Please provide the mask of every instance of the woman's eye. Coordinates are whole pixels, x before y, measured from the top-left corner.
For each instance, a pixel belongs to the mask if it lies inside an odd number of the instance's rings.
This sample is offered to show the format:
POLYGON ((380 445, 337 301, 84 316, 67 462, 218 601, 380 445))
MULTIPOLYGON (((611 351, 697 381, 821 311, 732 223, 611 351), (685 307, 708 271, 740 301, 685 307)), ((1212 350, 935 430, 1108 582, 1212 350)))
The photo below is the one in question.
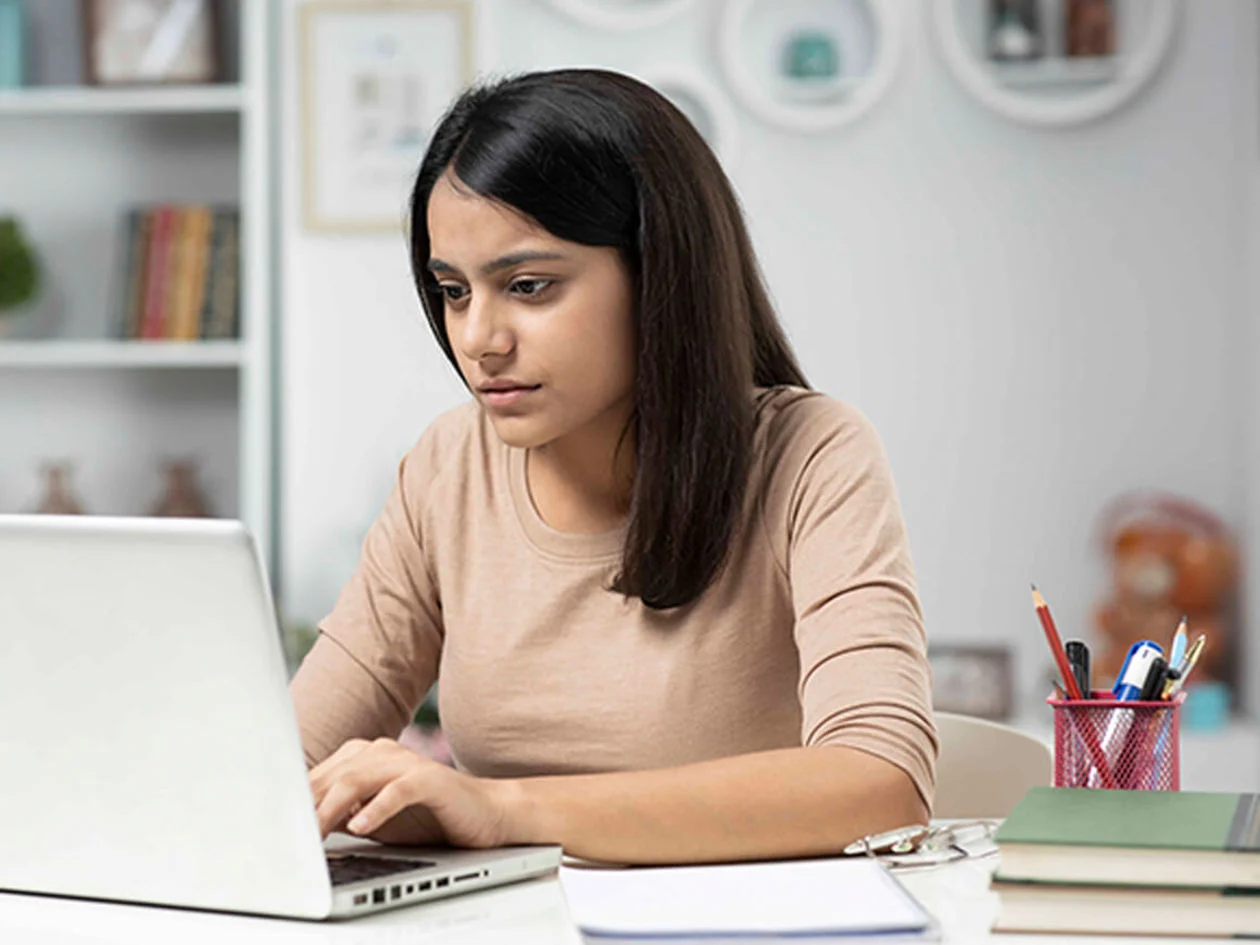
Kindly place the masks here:
POLYGON ((521 279, 512 283, 511 288, 513 292, 526 297, 532 297, 540 294, 553 284, 552 280, 539 278, 532 279, 521 279))
POLYGON ((439 288, 446 301, 451 302, 456 302, 462 299, 466 295, 466 291, 465 287, 455 284, 441 284, 439 288))

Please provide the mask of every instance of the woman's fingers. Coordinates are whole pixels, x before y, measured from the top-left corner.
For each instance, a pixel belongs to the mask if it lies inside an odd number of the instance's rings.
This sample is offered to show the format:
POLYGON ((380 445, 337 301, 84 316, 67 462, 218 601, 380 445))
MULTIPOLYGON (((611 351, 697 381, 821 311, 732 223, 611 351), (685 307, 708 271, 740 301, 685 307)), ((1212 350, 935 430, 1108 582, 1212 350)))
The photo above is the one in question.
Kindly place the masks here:
POLYGON ((379 787, 374 789, 370 782, 357 777, 353 779, 342 779, 331 786, 318 804, 316 809, 321 835, 325 837, 331 832, 341 828, 351 816, 356 807, 361 809, 368 799, 379 787))
POLYGON ((325 760, 311 769, 307 774, 317 807, 335 777, 335 773, 350 760, 374 744, 364 739, 353 739, 346 742, 325 760))
POLYGON ((418 756, 389 739, 379 739, 374 742, 349 743, 327 762, 327 768, 319 773, 318 780, 311 778, 321 832, 325 837, 331 831, 344 828, 347 820, 366 806, 392 782, 403 776, 423 762, 418 756))
POLYGON ((410 771, 384 785, 362 809, 350 819, 347 828, 349 832, 361 835, 369 835, 409 806, 426 803, 426 781, 430 781, 421 769, 410 771))

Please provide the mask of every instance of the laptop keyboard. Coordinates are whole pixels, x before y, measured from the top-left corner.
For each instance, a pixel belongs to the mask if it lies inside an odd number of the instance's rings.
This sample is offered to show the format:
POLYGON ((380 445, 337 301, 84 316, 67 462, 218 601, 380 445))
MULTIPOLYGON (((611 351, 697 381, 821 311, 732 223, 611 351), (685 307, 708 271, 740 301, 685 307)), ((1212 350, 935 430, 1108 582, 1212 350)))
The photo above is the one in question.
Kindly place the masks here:
POLYGON ((421 860, 389 858, 352 854, 326 856, 333 886, 345 885, 356 882, 436 866, 434 862, 421 860))

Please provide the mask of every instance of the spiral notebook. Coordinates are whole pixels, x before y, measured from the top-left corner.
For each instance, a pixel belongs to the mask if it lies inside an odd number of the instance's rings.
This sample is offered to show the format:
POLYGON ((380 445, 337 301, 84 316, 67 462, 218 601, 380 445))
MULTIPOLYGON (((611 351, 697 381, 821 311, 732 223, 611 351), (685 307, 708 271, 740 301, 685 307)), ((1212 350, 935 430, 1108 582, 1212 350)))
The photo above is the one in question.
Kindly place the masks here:
POLYGON ((882 942, 903 937, 920 942, 937 938, 931 917, 890 872, 875 860, 863 858, 802 860, 704 866, 610 869, 563 867, 560 876, 572 920, 587 936, 656 939, 777 937, 815 935, 840 936, 880 935, 882 942))

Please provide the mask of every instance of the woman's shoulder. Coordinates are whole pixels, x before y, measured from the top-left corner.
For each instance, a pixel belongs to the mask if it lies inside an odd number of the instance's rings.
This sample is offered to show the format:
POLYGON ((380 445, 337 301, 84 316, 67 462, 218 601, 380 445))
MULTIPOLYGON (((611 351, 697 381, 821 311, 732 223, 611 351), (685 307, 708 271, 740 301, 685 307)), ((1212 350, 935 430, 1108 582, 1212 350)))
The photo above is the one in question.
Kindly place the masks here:
POLYGON ((757 452, 775 457, 777 467, 794 454, 804 460, 824 448, 841 449, 849 453, 880 449, 878 437, 870 420, 858 407, 821 392, 787 385, 755 389, 754 399, 756 423, 755 440, 757 452))
POLYGON ((755 444, 754 500, 759 504, 762 519, 779 562, 787 562, 790 546, 807 522, 815 521, 822 510, 861 507, 881 518, 887 504, 896 500, 886 453, 871 421, 859 408, 823 393, 785 386, 759 392, 755 444), (858 506, 848 506, 855 499, 858 506))

